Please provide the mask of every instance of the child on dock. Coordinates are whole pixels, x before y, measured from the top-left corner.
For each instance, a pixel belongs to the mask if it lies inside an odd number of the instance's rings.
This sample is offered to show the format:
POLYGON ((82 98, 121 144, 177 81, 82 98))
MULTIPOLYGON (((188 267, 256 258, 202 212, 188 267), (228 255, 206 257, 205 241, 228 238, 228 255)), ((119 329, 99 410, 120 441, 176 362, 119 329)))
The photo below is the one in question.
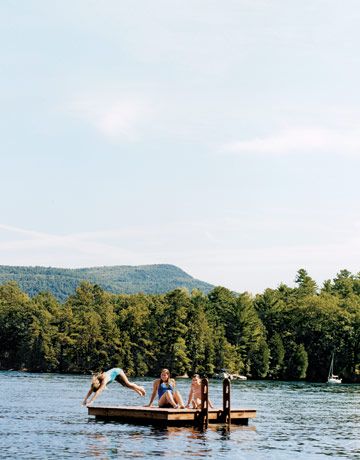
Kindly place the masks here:
POLYGON ((92 381, 91 386, 82 404, 88 406, 93 403, 98 396, 99 396, 109 383, 111 383, 115 380, 122 385, 126 387, 131 389, 141 396, 145 396, 146 393, 143 387, 129 381, 123 370, 119 368, 113 368, 105 372, 106 371, 102 371, 92 377, 92 381), (93 392, 94 394, 88 402, 88 398, 92 395, 93 392))
POLYGON ((160 408, 179 408, 184 409, 184 404, 182 398, 180 394, 175 388, 176 385, 175 380, 170 378, 170 371, 167 369, 163 369, 161 372, 160 379, 156 379, 153 384, 153 390, 150 399, 150 401, 147 407, 151 407, 157 393, 158 395, 159 401, 158 403, 160 408))
MULTIPOLYGON (((200 374, 194 374, 192 378, 192 381, 188 398, 187 406, 185 407, 190 408, 191 405, 193 409, 200 409, 201 407, 201 379, 199 375, 200 374)), ((214 407, 210 399, 208 399, 208 403, 210 408, 214 407)))

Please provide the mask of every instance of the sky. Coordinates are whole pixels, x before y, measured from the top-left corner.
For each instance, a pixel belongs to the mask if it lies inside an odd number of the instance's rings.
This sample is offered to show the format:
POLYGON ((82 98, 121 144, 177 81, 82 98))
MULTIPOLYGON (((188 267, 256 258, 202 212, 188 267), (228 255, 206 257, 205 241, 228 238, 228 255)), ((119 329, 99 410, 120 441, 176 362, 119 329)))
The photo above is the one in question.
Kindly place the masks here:
POLYGON ((152 0, 75 0, 28 0, 24 2, 0 0, 0 265, 34 265, 72 268, 111 265, 174 264, 196 278, 237 291, 256 293, 283 283, 293 286, 297 270, 304 267, 319 285, 345 268, 355 274, 360 271, 360 51, 360 3, 356 0, 303 0, 299 2, 284 0, 152 0))

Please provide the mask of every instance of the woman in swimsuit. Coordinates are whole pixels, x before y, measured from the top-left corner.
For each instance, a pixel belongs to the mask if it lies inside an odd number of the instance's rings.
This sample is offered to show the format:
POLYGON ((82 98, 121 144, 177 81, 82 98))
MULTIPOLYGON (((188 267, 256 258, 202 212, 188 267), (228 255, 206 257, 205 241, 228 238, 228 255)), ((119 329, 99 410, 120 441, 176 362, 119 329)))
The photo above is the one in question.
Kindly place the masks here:
POLYGON ((159 400, 158 404, 160 408, 179 408, 183 409, 185 407, 181 396, 179 392, 175 389, 175 380, 170 378, 170 371, 167 369, 163 369, 161 372, 160 379, 156 379, 153 384, 153 389, 148 407, 151 407, 157 393, 159 400))
POLYGON ((113 368, 105 372, 106 371, 102 371, 92 377, 92 381, 91 386, 82 404, 87 406, 93 403, 98 396, 99 396, 109 383, 111 383, 115 380, 122 385, 126 387, 131 389, 141 396, 145 396, 145 391, 143 387, 139 386, 134 383, 130 382, 122 369, 118 368, 113 368), (93 392, 94 394, 88 402, 88 398, 92 395, 93 392))

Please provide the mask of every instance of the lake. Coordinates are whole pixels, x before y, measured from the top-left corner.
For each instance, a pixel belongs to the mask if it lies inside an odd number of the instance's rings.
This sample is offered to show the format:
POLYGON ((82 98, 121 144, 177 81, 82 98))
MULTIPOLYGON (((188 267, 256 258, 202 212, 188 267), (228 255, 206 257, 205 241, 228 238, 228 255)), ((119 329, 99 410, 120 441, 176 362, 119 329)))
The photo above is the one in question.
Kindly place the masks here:
MULTIPOLYGON (((80 405, 89 387, 89 376, 11 372, 0 372, 0 385, 2 392, 0 419, 0 458, 52 459, 74 458, 85 459, 145 458, 184 459, 204 458, 229 459, 283 459, 360 458, 360 385, 330 385, 292 382, 249 381, 232 383, 232 407, 253 408, 257 410, 257 418, 249 420, 249 427, 232 427, 230 431, 223 426, 211 427, 203 433, 193 428, 164 428, 123 424, 112 422, 97 422, 87 415, 87 409, 80 405)), ((145 400, 114 381, 94 404, 142 405, 148 403, 152 385, 152 379, 132 379, 147 389, 145 400)), ((210 397, 217 407, 222 405, 222 381, 210 380, 210 397)), ((178 379, 178 387, 184 398, 187 398, 190 380, 178 379)))

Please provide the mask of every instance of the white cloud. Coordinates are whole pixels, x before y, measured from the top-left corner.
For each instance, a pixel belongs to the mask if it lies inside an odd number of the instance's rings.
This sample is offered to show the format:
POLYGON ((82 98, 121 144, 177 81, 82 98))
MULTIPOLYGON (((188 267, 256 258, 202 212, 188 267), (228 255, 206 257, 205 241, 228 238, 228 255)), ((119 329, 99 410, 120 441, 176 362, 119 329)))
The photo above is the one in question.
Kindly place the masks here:
POLYGON ((0 230, 4 230, 9 232, 13 234, 23 234, 34 237, 35 238, 40 238, 44 236, 44 233, 25 229, 8 225, 0 223, 0 230))
POLYGON ((150 104, 142 100, 138 97, 124 96, 113 94, 107 94, 105 95, 84 95, 76 97, 74 101, 70 104, 70 110, 77 117, 84 120, 90 124, 101 134, 105 137, 114 141, 121 140, 134 141, 138 136, 142 123, 148 120, 152 112, 150 104))
POLYGON ((132 263, 136 264, 136 254, 129 250, 123 249, 120 244, 110 244, 106 241, 102 241, 95 231, 91 239, 91 234, 77 234, 59 235, 29 230, 6 225, 0 223, 0 229, 10 233, 10 239, 6 238, 0 232, 0 255, 2 263, 12 264, 27 265, 73 266, 82 266, 87 263, 94 265, 115 263, 120 260, 126 260, 122 263, 132 263))
POLYGON ((342 129, 316 128, 296 127, 283 130, 265 137, 260 137, 245 141, 241 141, 224 144, 221 149, 224 152, 236 154, 263 154, 276 155, 333 153, 343 155, 360 155, 360 131, 355 129, 342 129))

